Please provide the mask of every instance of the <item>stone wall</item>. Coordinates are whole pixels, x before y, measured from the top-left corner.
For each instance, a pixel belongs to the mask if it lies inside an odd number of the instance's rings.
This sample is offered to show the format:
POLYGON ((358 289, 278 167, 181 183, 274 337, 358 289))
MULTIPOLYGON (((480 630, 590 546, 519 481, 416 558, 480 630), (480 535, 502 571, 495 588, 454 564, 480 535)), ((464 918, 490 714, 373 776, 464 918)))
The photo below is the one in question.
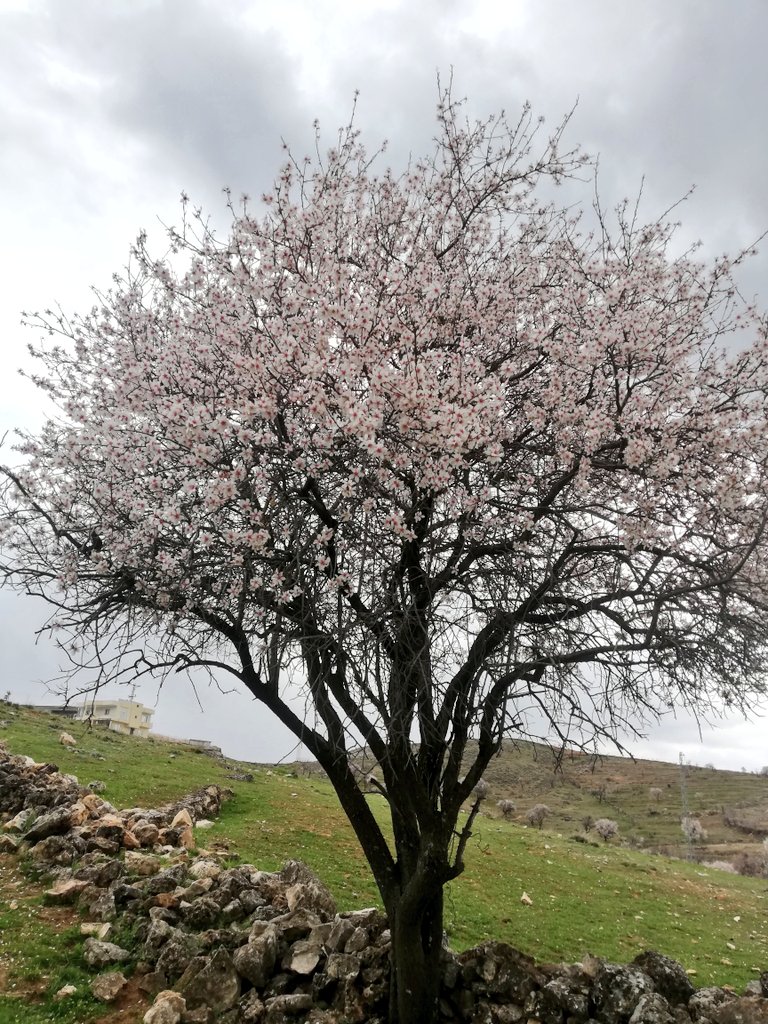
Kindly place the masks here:
MULTIPOLYGON (((86 963, 94 972, 93 992, 106 1002, 116 999, 131 969, 152 1003, 144 1017, 146 1024, 276 1024, 307 1021, 317 1024, 375 1024, 386 1020, 390 939, 386 919, 376 908, 338 914, 330 891, 303 863, 292 861, 273 874, 248 864, 226 867, 218 857, 198 852, 199 829, 216 817, 227 792, 216 786, 204 787, 178 803, 157 809, 117 809, 56 767, 0 752, 0 852, 28 856, 52 874, 49 902, 76 903, 82 910, 86 963), (130 939, 114 943, 115 932, 130 939)), ((768 971, 742 995, 720 988, 694 989, 682 965, 650 951, 625 966, 590 957, 577 964, 541 964, 503 943, 491 942, 459 954, 444 950, 440 1014, 443 1021, 508 1024, 768 1024, 768 971)))

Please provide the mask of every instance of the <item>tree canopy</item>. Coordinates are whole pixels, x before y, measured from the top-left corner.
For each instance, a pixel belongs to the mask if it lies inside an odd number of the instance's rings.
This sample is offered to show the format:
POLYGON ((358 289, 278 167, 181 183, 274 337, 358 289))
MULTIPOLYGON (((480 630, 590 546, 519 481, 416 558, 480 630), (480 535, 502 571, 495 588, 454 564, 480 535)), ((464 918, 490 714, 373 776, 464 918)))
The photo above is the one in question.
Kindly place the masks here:
POLYGON ((576 743, 638 727, 639 716, 674 706, 748 708, 764 691, 768 588, 766 556, 766 323, 739 295, 725 257, 708 266, 673 252, 671 223, 641 223, 636 206, 624 203, 610 219, 598 207, 594 231, 550 188, 586 166, 578 150, 562 151, 562 127, 548 138, 527 107, 515 123, 502 116, 471 123, 447 93, 438 107, 438 134, 431 154, 397 174, 365 151, 353 124, 340 132, 336 147, 308 162, 289 161, 257 207, 232 205, 231 231, 220 241, 188 205, 165 258, 156 259, 140 235, 128 269, 83 317, 47 314, 30 319, 60 339, 33 349, 42 366, 39 382, 58 410, 38 434, 20 440, 21 463, 7 468, 2 531, 5 580, 53 603, 55 634, 85 650, 100 677, 197 666, 234 676, 300 738, 326 769, 365 851, 392 922, 398 1011, 403 1022, 432 1019, 442 921, 441 886, 461 871, 472 820, 460 816, 504 736, 541 734, 576 743), (390 848, 371 812, 351 763, 361 743, 378 764, 392 816, 394 847, 390 848), (298 713, 290 687, 306 690, 306 714, 298 713))

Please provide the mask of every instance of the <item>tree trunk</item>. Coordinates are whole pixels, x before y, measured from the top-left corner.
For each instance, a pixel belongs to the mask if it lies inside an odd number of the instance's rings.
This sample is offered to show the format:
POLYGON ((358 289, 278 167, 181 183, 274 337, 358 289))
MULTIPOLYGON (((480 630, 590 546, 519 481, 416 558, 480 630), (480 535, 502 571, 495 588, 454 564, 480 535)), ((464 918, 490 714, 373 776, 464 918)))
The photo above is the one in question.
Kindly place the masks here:
POLYGON ((408 882, 401 895, 394 910, 390 912, 392 977, 389 1014, 390 1024, 433 1024, 437 1017, 441 969, 441 956, 443 929, 443 884, 425 878, 420 872, 408 882))

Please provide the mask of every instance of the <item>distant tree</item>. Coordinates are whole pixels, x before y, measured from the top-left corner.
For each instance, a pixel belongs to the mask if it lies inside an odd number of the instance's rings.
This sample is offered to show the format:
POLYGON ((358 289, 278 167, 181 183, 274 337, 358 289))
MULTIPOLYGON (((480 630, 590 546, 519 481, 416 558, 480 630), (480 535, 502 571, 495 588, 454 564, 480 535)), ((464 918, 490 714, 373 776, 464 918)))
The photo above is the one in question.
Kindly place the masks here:
POLYGON ((526 813, 526 820, 528 824, 535 827, 542 828, 545 818, 552 813, 549 807, 544 804, 536 804, 526 813))
POLYGON ((764 777, 768 776, 768 765, 761 767, 759 774, 764 777))
POLYGON ((605 818, 600 818, 594 822, 594 829, 601 838, 606 842, 618 834, 619 830, 618 824, 613 820, 605 818))
POLYGON ((480 778, 473 788, 472 793, 472 798, 476 801, 481 801, 486 799, 490 792, 490 785, 484 778, 480 778))
POLYGON ((587 815, 582 818, 582 824, 584 831, 588 833, 594 826, 594 819, 591 815, 587 815))
POLYGON ((607 783, 603 782, 589 790, 591 795, 595 797, 600 805, 603 802, 607 793, 607 783))
POLYGON ((656 802, 660 802, 663 792, 663 790, 659 787, 654 786, 649 788, 649 796, 652 801, 656 802))
POLYGON ((445 93, 432 150, 397 174, 375 162, 350 124, 327 154, 287 163, 257 211, 244 199, 224 240, 184 204, 183 224, 170 232, 170 255, 156 259, 141 236, 124 273, 83 318, 46 313, 29 319, 57 340, 38 347, 36 380, 53 403, 52 418, 36 435, 20 439, 18 465, 3 467, 0 577, 52 603, 51 631, 68 657, 94 674, 75 677, 72 694, 104 681, 190 669, 231 677, 291 730, 326 771, 375 876, 392 934, 393 1013, 405 1024, 435 1020, 441 964, 444 886, 461 874, 479 800, 461 822, 459 814, 507 734, 550 737, 587 747, 641 728, 641 714, 688 705, 754 707, 768 656, 766 326, 755 309, 742 305, 726 258, 708 268, 672 251, 669 222, 644 223, 629 203, 609 217, 598 208, 595 233, 583 229, 571 198, 558 207, 551 186, 586 166, 579 152, 564 152, 561 128, 545 139, 527 107, 518 120, 469 121, 445 93), (388 828, 376 817, 353 765, 361 744, 371 751, 391 813, 388 828))
POLYGON ((691 843, 703 842, 707 839, 708 834, 697 817, 688 815, 684 817, 681 822, 681 829, 687 841, 691 843))
POLYGON ((510 818, 516 811, 516 804, 514 800, 510 799, 502 799, 497 802, 497 807, 504 818, 510 818))

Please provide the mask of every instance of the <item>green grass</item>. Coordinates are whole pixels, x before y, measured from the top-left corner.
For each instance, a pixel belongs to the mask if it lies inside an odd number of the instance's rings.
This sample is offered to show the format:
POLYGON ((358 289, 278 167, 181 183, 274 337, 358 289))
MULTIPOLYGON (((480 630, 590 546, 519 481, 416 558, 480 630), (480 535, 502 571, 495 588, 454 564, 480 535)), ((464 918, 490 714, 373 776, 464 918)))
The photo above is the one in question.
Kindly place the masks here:
MULTIPOLYGON (((541 960, 575 961, 587 953, 617 961, 628 961, 645 949, 654 949, 678 960, 694 972, 696 985, 731 985, 738 989, 768 965, 768 892, 765 879, 741 878, 688 862, 631 850, 617 843, 593 845, 574 841, 582 815, 617 818, 623 832, 657 830, 659 837, 679 832, 678 767, 607 760, 588 773, 581 764, 554 776, 550 765, 527 749, 517 759, 503 758, 491 767, 490 815, 478 818, 467 853, 465 874, 447 889, 446 926, 453 948, 461 949, 489 939, 501 939, 541 960), (495 801, 503 795, 517 799, 521 814, 530 803, 546 802, 554 811, 549 827, 541 831, 495 817, 495 801), (649 815, 648 785, 664 786, 666 800, 649 815), (601 802, 593 793, 595 779, 613 779, 601 802), (530 907, 519 902, 524 890, 533 899, 530 907)), ((9 724, 0 735, 12 750, 55 763, 85 783, 96 777, 107 782, 106 797, 118 806, 153 805, 176 798, 201 785, 219 782, 235 791, 214 828, 199 840, 207 846, 224 846, 243 860, 272 871, 289 858, 305 859, 329 885, 342 909, 378 904, 378 895, 363 857, 329 783, 320 776, 252 766, 254 782, 229 781, 235 762, 213 760, 171 744, 71 728, 80 748, 71 752, 57 743, 62 721, 23 709, 12 717, 0 711, 9 724)), ((761 811, 768 780, 742 774, 688 769, 687 786, 705 801, 718 792, 730 803, 761 811)), ((386 822, 386 805, 380 796, 369 797, 379 818, 386 822)), ((723 825, 716 838, 739 844, 746 837, 729 834, 723 825)))

